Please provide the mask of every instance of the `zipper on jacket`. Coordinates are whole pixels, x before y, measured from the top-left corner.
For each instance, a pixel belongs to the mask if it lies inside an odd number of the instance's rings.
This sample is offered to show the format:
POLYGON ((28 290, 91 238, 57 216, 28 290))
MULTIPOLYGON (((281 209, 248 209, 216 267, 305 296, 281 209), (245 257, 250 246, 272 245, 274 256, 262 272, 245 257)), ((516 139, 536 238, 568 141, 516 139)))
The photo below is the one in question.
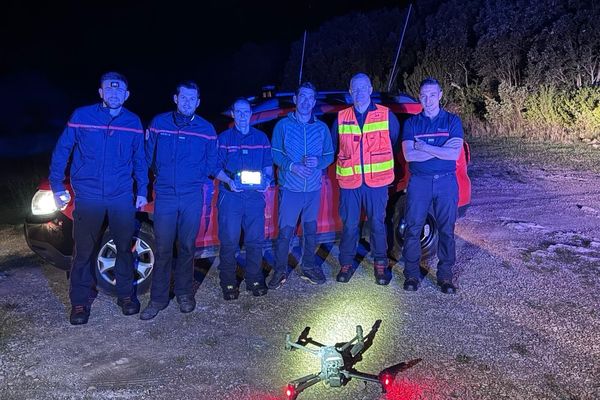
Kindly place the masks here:
POLYGON ((105 194, 105 181, 104 176, 105 176, 106 154, 106 145, 113 120, 114 118, 111 117, 107 124, 107 128, 104 133, 103 142, 103 155, 102 160, 101 177, 100 175, 102 190, 102 197, 104 200, 105 194))
MULTIPOLYGON (((307 155, 307 147, 306 128, 306 124, 304 123, 302 123, 304 135, 304 154, 303 165, 307 155)), ((304 190, 302 191, 306 192, 307 184, 307 178, 304 178, 304 190)))

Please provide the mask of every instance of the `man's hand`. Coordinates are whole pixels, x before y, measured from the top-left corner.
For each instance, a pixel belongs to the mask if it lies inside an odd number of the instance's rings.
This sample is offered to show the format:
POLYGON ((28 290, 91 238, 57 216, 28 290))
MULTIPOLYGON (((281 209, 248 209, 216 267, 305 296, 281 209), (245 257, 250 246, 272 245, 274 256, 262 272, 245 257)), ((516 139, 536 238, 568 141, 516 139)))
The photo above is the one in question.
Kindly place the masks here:
POLYGON ((303 165, 299 163, 293 163, 291 167, 291 171, 296 174, 305 179, 307 179, 312 173, 313 169, 303 165))
POLYGON ((227 183, 231 191, 236 192, 240 192, 244 191, 242 189, 238 189, 236 185, 234 180, 233 179, 229 179, 229 181, 227 183))
POLYGON ((71 198, 70 194, 68 190, 64 190, 66 191, 62 191, 54 193, 53 195, 56 206, 59 210, 63 210, 69 203, 71 199, 71 198))
POLYGON ((416 138, 414 144, 414 149, 417 150, 422 151, 426 151, 426 147, 428 146, 425 142, 421 140, 416 138))
POLYGON ((140 210, 143 207, 148 204, 147 198, 144 196, 137 196, 135 205, 136 209, 140 210))
POLYGON ((316 156, 305 156, 304 159, 304 165, 307 167, 312 168, 316 168, 318 163, 318 160, 316 156))

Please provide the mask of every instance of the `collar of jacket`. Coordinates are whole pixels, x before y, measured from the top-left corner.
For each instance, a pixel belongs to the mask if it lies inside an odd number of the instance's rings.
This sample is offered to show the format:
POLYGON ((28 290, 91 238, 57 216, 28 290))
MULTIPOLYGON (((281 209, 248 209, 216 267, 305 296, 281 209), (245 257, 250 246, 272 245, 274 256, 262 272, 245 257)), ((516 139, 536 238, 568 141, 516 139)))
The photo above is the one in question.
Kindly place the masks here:
POLYGON ((105 106, 103 102, 99 102, 101 103, 98 103, 98 110, 103 113, 104 113, 110 117, 111 118, 115 118, 121 116, 124 112, 125 109, 124 106, 121 106, 121 108, 118 114, 114 116, 113 117, 111 113, 110 115, 110 110, 109 108, 105 106))
POLYGON ((295 121, 296 123, 301 124, 311 124, 315 122, 316 122, 317 119, 313 111, 310 118, 308 122, 305 123, 298 120, 294 111, 288 113, 288 117, 295 121))
POLYGON ((173 111, 173 120, 175 124, 179 127, 190 125, 193 120, 194 120, 195 116, 195 114, 190 115, 192 116, 187 116, 182 114, 177 111, 173 111))
POLYGON ((369 105, 365 111, 366 112, 361 113, 358 111, 355 105, 353 105, 353 107, 355 115, 363 115, 369 112, 369 111, 373 111, 376 110, 376 107, 373 101, 371 100, 369 104, 369 105))

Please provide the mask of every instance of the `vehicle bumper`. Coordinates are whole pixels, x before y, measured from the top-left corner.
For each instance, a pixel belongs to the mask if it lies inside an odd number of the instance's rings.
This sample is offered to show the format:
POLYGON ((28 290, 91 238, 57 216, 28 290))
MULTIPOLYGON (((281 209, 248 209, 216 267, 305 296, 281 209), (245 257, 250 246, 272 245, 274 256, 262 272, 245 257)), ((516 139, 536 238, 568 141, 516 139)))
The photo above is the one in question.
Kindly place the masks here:
POLYGON ((40 216, 28 215, 25 220, 24 227, 24 233, 27 243, 31 250, 57 267, 66 270, 70 270, 73 250, 72 227, 72 221, 59 211, 53 214, 40 216))

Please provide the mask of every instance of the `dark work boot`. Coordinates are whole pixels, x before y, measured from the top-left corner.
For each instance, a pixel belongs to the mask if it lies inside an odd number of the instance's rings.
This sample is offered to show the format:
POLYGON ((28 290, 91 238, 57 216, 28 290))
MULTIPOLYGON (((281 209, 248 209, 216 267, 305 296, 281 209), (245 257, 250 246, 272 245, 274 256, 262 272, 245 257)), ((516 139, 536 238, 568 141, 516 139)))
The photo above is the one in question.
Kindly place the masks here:
POLYGON ((456 286, 449 280, 442 280, 442 281, 438 283, 443 294, 456 294, 457 290, 456 286))
POLYGON ((267 285, 268 289, 275 290, 280 288, 287 280, 287 273, 283 271, 275 270, 274 270, 270 279, 267 285))
POLYGON ((222 288, 223 296, 224 300, 234 300, 238 299, 239 295, 239 288, 233 285, 228 285, 224 288, 222 288))
POLYGON ((253 296, 258 297, 263 296, 267 294, 268 290, 267 286, 262 282, 253 282, 249 284, 247 282, 246 285, 247 290, 253 291, 252 292, 253 296))
POLYGON ((419 279, 415 278, 406 278, 404 283, 403 285, 403 289, 407 291, 417 291, 419 287, 420 283, 419 279))
POLYGON ((165 309, 168 305, 168 303, 164 304, 152 301, 150 301, 146 308, 140 313, 140 319, 143 320, 148 320, 152 319, 157 316, 157 315, 160 311, 165 309))
POLYGON ((319 285, 326 283, 326 278, 323 272, 321 267, 315 267, 313 268, 303 268, 302 270, 303 274, 301 278, 313 284, 319 285))
POLYGON ((336 277, 337 282, 348 283, 351 278, 352 277, 355 270, 352 264, 346 264, 341 266, 341 268, 336 277))
POLYGON ((185 295, 177 296, 177 301, 179 304, 180 312, 184 313, 188 313, 193 311, 196 307, 196 303, 195 299, 193 295, 189 294, 190 295, 185 295))
POLYGON ((90 312, 90 307, 87 305, 74 305, 71 309, 70 316, 69 320, 71 325, 82 325, 87 323, 89 318, 90 312))
POLYGON ((387 261, 376 261, 374 267, 375 280, 378 285, 388 285, 392 277, 392 273, 390 269, 387 261))
POLYGON ((124 297, 117 300, 117 305, 121 308, 123 315, 130 316, 139 313, 140 309, 140 305, 139 301, 135 298, 128 297, 124 297))

